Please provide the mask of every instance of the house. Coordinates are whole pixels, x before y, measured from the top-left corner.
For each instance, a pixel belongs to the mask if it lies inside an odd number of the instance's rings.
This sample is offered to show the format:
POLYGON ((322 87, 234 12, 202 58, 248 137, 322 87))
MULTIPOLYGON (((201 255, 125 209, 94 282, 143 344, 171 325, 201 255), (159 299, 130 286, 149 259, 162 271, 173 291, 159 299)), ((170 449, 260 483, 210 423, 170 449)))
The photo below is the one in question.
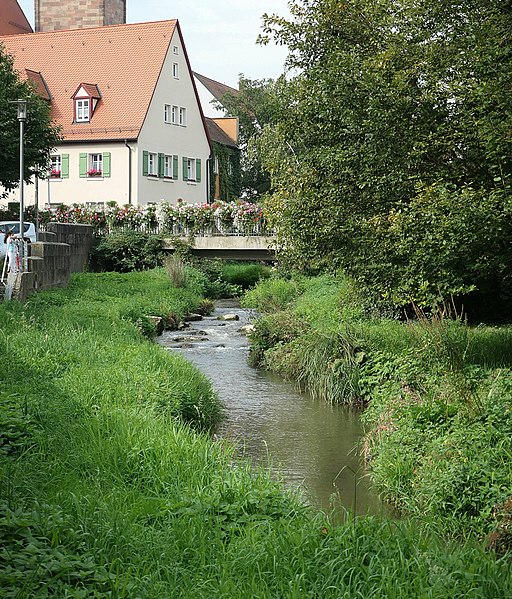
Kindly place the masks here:
POLYGON ((225 111, 222 106, 218 107, 214 104, 222 104, 222 98, 227 94, 239 94, 238 90, 225 84, 219 82, 195 72, 193 74, 195 79, 196 85, 203 110, 204 115, 210 118, 225 117, 225 111))
POLYGON ((194 72, 195 79, 212 146, 212 154, 210 162, 210 200, 231 200, 239 197, 241 188, 240 163, 240 151, 238 147, 238 117, 226 117, 226 112, 222 106, 222 98, 227 94, 238 94, 238 90, 227 85, 214 80, 198 73, 194 72))
MULTIPOLYGON (((125 204, 144 205, 181 199, 188 203, 205 202, 208 197, 211 146, 179 23, 175 20, 40 32, 0 38, 7 50, 13 55, 15 67, 23 78, 29 78, 51 105, 52 116, 62 130, 63 141, 53 155, 47 185, 39 185, 39 205, 86 203, 100 207, 109 201, 125 204)), ((34 202, 34 185, 26 187, 26 204, 34 202)), ((16 192, 7 199, 16 200, 16 192)))
POLYGON ((1 0, 0 5, 0 36, 27 33, 32 32, 32 28, 27 19, 24 13, 16 0, 1 0))

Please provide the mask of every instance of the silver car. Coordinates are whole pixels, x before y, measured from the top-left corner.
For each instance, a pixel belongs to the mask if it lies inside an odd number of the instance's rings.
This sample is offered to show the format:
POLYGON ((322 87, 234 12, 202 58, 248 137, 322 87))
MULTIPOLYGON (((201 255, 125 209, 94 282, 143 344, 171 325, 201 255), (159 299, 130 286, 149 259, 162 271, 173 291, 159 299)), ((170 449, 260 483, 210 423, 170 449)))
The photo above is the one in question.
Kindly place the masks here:
MULTIPOLYGON (((4 239, 7 232, 12 231, 14 235, 18 236, 20 229, 20 225, 19 221, 0 221, 0 256, 4 256, 6 252, 6 244, 4 243, 4 239)), ((34 224, 29 222, 24 222, 24 237, 29 239, 31 243, 36 241, 36 232, 34 224)))

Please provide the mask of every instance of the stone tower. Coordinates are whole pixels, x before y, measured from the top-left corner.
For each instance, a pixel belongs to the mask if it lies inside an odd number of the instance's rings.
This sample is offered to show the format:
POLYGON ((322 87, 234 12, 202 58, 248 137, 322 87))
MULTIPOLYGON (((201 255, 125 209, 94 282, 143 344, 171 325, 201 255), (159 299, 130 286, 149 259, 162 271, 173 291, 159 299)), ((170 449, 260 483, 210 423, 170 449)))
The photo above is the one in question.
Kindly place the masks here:
POLYGON ((126 0, 35 0, 35 32, 41 32, 68 29, 78 29, 126 23, 126 0))

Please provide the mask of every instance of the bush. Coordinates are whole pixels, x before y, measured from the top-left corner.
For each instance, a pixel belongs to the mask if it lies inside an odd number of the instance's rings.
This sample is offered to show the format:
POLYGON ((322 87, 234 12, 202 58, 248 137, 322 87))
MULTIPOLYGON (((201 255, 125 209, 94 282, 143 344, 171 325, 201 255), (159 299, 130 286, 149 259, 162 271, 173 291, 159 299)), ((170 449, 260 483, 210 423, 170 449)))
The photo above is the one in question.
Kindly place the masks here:
POLYGON ((162 242, 160 237, 131 230, 112 231, 101 239, 91 252, 90 263, 90 269, 97 272, 106 271, 127 272, 152 269, 160 264, 162 242))

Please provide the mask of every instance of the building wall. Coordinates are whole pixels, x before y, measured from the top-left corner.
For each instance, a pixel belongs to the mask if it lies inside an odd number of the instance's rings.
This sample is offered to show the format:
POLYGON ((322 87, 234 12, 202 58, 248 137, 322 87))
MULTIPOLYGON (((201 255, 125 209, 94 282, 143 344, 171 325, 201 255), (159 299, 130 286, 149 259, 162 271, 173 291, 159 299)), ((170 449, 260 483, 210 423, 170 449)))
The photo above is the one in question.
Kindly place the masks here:
POLYGON ((149 203, 158 203, 162 200, 174 203, 181 198, 187 203, 198 203, 207 202, 208 192, 208 162, 210 150, 199 105, 197 101, 179 33, 175 31, 150 107, 139 138, 137 155, 138 199, 139 205, 145 205, 149 203), (158 177, 143 176, 143 151, 178 156, 178 176, 176 180, 158 177), (164 122, 164 104, 186 108, 187 115, 186 127, 164 122), (201 182, 183 181, 183 157, 201 160, 201 182), (179 79, 173 78, 173 63, 178 63, 179 79))
MULTIPOLYGON (((115 201, 121 205, 129 203, 128 175, 129 169, 129 151, 124 142, 86 143, 64 144, 55 150, 54 154, 68 157, 69 163, 69 177, 51 179, 38 181, 38 204, 40 208, 45 208, 49 204, 54 207, 61 204, 70 205, 75 203, 84 204, 100 204, 109 201, 115 201), (80 154, 110 153, 110 177, 80 177, 80 154)), ((33 181, 24 188, 24 202, 27 207, 35 204, 36 187, 33 181)), ((19 201, 19 189, 15 189, 0 203, 15 202, 19 201)), ((136 194, 132 193, 132 203, 136 202, 136 194)), ((135 190, 135 180, 132 178, 132 189, 135 190)))
POLYGON ((78 29, 126 23, 126 0, 35 0, 35 22, 36 30, 41 32, 66 29, 78 29))

